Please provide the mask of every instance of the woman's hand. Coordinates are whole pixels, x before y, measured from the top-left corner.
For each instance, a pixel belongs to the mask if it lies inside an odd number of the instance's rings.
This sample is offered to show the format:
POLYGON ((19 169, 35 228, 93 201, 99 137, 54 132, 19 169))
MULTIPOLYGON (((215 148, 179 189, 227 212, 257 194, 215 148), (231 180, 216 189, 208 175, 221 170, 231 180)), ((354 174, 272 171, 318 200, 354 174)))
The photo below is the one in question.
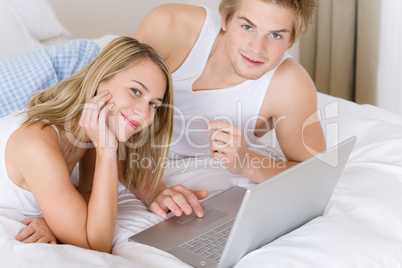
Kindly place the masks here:
POLYGON ((191 214, 193 210, 198 217, 203 217, 204 212, 199 201, 200 200, 205 198, 209 195, 208 191, 192 190, 187 189, 184 185, 177 185, 169 188, 166 188, 158 193, 148 207, 151 212, 153 212, 163 218, 167 218, 167 213, 169 210, 176 216, 181 216, 183 211, 187 215, 191 214))
POLYGON ((106 105, 106 102, 111 99, 111 95, 108 91, 104 91, 91 99, 89 102, 85 103, 79 123, 80 127, 83 128, 88 137, 93 143, 96 149, 117 149, 117 141, 114 135, 109 129, 106 124, 108 112, 116 108, 115 107, 114 104, 110 104, 106 105))
POLYGON ((44 218, 27 218, 22 221, 23 225, 24 224, 28 226, 17 235, 16 240, 26 243, 42 243, 57 244, 57 240, 53 233, 47 224, 44 218))

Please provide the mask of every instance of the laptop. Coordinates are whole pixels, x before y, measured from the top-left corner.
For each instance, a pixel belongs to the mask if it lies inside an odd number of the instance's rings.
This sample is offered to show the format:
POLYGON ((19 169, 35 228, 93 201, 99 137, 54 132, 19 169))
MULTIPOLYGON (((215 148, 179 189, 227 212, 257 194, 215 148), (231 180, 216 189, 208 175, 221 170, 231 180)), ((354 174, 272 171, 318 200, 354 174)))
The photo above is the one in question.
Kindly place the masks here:
POLYGON ((248 189, 235 186, 200 203, 204 210, 204 218, 199 218, 193 214, 170 218, 152 227, 130 237, 129 241, 146 244, 168 252, 185 262, 195 267, 232 267, 245 255, 251 251, 261 247, 299 227, 311 220, 323 214, 356 141, 356 137, 354 136, 325 151, 290 168, 248 189))

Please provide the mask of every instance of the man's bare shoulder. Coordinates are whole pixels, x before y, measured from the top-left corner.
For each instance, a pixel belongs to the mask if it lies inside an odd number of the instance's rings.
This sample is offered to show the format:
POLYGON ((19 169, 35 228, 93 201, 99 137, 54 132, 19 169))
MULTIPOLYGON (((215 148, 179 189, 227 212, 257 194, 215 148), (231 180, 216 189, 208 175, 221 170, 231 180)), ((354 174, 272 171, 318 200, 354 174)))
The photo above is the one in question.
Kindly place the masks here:
POLYGON ((202 21, 205 17, 205 10, 204 7, 186 4, 167 3, 169 4, 164 4, 157 7, 150 12, 147 16, 153 16, 153 18, 159 17, 163 19, 163 20, 167 19, 171 20, 173 19, 177 21, 182 21, 184 22, 189 19, 194 20, 201 19, 202 21))
MULTIPOLYGON (((195 43, 203 26, 206 17, 206 13, 204 7, 184 4, 165 4, 155 8, 146 16, 137 29, 134 35, 139 41, 149 44, 165 59, 176 65, 182 61, 182 57, 187 55, 195 43), (174 59, 168 59, 174 56, 174 59)), ((169 66, 173 69, 178 66, 169 66)))
POLYGON ((300 63, 291 58, 288 58, 279 66, 275 72, 268 90, 270 94, 271 99, 274 98, 276 103, 281 103, 281 107, 285 103, 292 105, 296 102, 300 103, 301 102, 315 102, 316 98, 316 89, 314 84, 311 78, 307 72, 300 63))
POLYGON ((205 21, 206 16, 206 12, 204 7, 185 4, 164 4, 153 10, 154 14, 153 13, 154 18, 159 17, 162 21, 159 23, 164 23, 165 27, 167 26, 172 31, 167 33, 174 35, 175 36, 179 35, 183 37, 188 37, 194 35, 198 36, 202 28, 205 21))

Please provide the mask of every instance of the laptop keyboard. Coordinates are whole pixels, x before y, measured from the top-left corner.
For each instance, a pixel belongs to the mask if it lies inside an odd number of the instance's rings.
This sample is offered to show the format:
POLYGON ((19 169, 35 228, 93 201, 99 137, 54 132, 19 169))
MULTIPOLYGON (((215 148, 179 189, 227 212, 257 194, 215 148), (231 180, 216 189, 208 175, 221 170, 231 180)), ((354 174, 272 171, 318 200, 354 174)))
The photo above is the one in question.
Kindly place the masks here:
POLYGON ((218 262, 220 258, 231 230, 234 220, 232 220, 214 229, 209 231, 186 242, 180 245, 179 247, 214 261, 218 262))

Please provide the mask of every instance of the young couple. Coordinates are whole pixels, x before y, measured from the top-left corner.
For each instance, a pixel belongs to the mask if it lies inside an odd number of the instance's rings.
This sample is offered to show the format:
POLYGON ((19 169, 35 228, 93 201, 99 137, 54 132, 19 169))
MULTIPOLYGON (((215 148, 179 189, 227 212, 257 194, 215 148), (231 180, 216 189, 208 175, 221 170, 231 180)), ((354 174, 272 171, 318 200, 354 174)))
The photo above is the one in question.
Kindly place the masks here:
POLYGON ((135 33, 135 39, 125 37, 114 40, 84 69, 53 87, 38 92, 32 97, 24 111, 1 118, 2 174, 0 183, 7 185, 9 198, 1 199, 0 206, 43 213, 44 218, 26 219, 28 226, 17 237, 18 241, 55 243, 56 237, 60 242, 107 252, 111 250, 112 241, 117 211, 117 188, 119 179, 148 206, 149 210, 164 218, 170 210, 176 215, 189 214, 194 210, 201 218, 203 214, 199 201, 209 194, 205 191, 188 189, 181 185, 168 188, 160 181, 164 170, 159 166, 143 169, 135 169, 118 156, 134 153, 157 160, 168 155, 168 146, 152 147, 153 141, 157 144, 169 144, 172 138, 177 141, 170 149, 170 155, 182 157, 203 153, 223 163, 230 172, 243 175, 256 182, 266 179, 312 156, 312 152, 322 152, 325 148, 325 139, 316 113, 317 105, 315 86, 304 69, 285 52, 306 32, 316 5, 316 0, 301 1, 291 0, 222 0, 218 13, 204 7, 174 4, 160 6, 148 14, 135 33), (247 120, 255 116, 252 136, 258 137, 273 129, 287 161, 277 166, 276 161, 249 149, 248 136, 244 131, 247 120), (247 165, 240 167, 235 163, 246 159, 268 160, 272 162, 271 168, 247 165), (80 180, 77 190, 70 181, 71 171, 79 161, 80 180), (200 120, 191 128, 181 129, 194 114, 209 120, 200 120), (181 112, 173 116, 171 84, 174 89, 174 104, 181 112), (191 130, 205 128, 205 133, 199 134, 191 130), (187 132, 186 138, 179 138, 183 130, 187 132), (241 103, 241 117, 237 116, 241 103), (195 142, 204 146, 193 146, 195 142))

